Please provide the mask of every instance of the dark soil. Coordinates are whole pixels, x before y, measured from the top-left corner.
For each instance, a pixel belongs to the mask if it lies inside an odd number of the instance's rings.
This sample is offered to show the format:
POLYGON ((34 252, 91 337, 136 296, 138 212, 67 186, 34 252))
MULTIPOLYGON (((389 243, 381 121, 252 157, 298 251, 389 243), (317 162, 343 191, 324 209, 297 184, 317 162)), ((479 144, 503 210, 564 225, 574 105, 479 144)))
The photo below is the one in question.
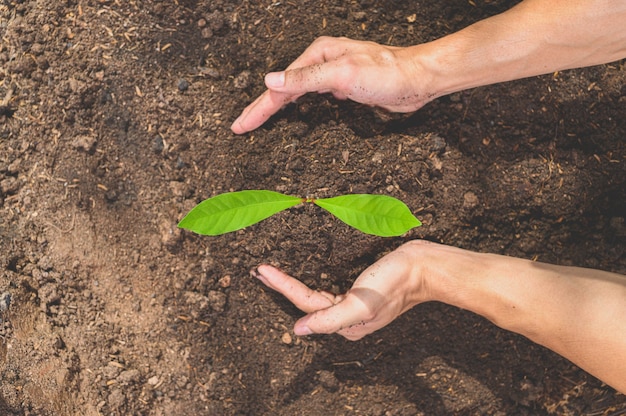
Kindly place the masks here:
POLYGON ((263 90, 263 74, 286 66, 319 35, 345 36, 404 46, 434 39, 513 6, 516 1, 364 1, 135 0, 5 0, 0 3, 0 329, 0 415, 534 415, 625 415, 626 398, 555 354, 466 311, 438 303, 420 305, 384 329, 356 343, 337 336, 294 337, 291 327, 301 312, 248 276, 250 269, 263 262, 274 263, 316 288, 343 292, 367 265, 409 239, 421 238, 475 250, 626 273, 626 68, 624 62, 555 74, 467 91, 438 99, 410 117, 387 117, 369 108, 323 96, 306 96, 250 135, 234 136, 228 127, 241 110, 263 90), (177 229, 177 223, 197 202, 224 191, 265 188, 299 196, 333 196, 350 192, 384 193, 403 199, 425 224, 404 237, 385 239, 362 235, 309 204, 297 207, 247 229, 220 237, 202 237, 177 229))

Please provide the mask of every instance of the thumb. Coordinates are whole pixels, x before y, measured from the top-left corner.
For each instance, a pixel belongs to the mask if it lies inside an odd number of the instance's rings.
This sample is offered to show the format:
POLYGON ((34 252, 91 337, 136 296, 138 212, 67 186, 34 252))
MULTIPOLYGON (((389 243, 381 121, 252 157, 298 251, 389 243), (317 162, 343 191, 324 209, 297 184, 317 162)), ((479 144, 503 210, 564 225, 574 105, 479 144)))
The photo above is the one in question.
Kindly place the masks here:
POLYGON ((357 297, 348 295, 342 301, 328 308, 309 314, 297 321, 294 327, 294 333, 299 336, 315 334, 330 334, 338 332, 353 325, 365 323, 368 318, 368 308, 357 297))
MULTIPOLYGON (((326 62, 298 68, 288 69, 284 71, 267 73, 265 77, 265 83, 268 89, 278 92, 292 95, 294 99, 307 93, 314 92, 322 93, 336 91, 338 83, 341 78, 335 62, 326 62)), ((344 69, 343 73, 347 72, 344 69)))
POLYGON ((265 83, 268 88, 273 89, 282 89, 285 85, 285 70, 280 72, 273 72, 266 74, 265 79, 265 83))

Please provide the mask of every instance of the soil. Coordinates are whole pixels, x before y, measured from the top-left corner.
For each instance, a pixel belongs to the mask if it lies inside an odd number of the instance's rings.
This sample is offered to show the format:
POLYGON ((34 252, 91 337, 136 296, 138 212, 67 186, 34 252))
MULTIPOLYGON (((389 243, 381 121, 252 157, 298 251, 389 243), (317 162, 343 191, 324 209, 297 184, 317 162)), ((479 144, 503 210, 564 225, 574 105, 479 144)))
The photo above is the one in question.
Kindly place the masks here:
POLYGON ((343 36, 405 46, 437 38, 513 6, 516 1, 363 1, 136 0, 3 0, 0 4, 0 336, 0 414, 5 415, 563 415, 626 415, 626 398, 552 352, 468 312, 437 302, 419 305, 386 328, 356 343, 337 336, 295 337, 291 327, 302 312, 249 276, 249 271, 262 262, 276 264, 315 288, 343 292, 366 266, 409 239, 421 238, 479 251, 626 273, 626 69, 624 61, 461 92, 437 100, 413 115, 393 116, 324 95, 306 97, 287 107, 259 130, 244 136, 233 136, 228 127, 241 110, 263 91, 263 74, 286 67, 319 35, 343 36), (402 199, 424 223, 402 238, 379 238, 361 234, 307 203, 246 229, 219 237, 203 237, 177 229, 177 223, 197 202, 221 192, 246 189, 269 189, 300 196, 328 197, 351 192, 383 193, 402 199))

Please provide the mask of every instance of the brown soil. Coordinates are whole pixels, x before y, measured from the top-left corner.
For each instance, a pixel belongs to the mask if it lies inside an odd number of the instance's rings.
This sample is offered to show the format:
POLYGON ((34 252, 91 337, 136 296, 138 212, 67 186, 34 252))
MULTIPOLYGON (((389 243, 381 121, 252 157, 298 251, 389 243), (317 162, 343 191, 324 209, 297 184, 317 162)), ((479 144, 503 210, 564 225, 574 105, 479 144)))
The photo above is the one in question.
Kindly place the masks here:
POLYGON ((341 292, 375 259, 411 238, 422 238, 475 250, 626 273, 626 117, 626 69, 623 62, 471 90, 437 100, 410 117, 388 117, 364 107, 323 96, 307 96, 252 134, 234 137, 228 126, 244 107, 263 90, 263 74, 286 66, 318 35, 346 36, 405 46, 436 38, 512 6, 516 1, 363 1, 135 0, 5 0, 0 3, 0 307, 0 415, 466 415, 505 414, 614 415, 626 413, 626 398, 555 354, 466 311, 435 303, 418 306, 393 324, 357 343, 335 336, 295 337, 290 328, 301 312, 250 277, 248 271, 263 262, 275 263, 314 287, 341 292), (176 229, 177 221, 200 200, 222 192, 243 189, 269 189, 300 196, 331 196, 352 192, 385 193, 404 200, 425 224, 405 237, 385 239, 362 235, 310 205, 297 207, 242 231, 220 237, 202 237, 176 229))

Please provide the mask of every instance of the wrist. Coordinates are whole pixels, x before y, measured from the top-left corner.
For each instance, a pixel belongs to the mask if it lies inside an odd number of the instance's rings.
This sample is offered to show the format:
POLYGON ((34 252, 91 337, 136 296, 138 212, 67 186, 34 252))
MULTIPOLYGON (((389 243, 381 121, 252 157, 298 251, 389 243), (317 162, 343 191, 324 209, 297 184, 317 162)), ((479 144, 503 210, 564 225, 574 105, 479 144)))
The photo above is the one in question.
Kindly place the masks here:
POLYGON ((571 307, 553 301, 553 294, 569 290, 578 294, 567 297, 573 299, 582 297, 575 285, 564 284, 554 266, 537 263, 528 260, 493 254, 479 253, 448 246, 432 244, 424 247, 421 260, 425 264, 423 272, 430 291, 430 300, 438 301, 467 310, 482 316, 501 328, 524 335, 528 338, 543 345, 551 344, 546 340, 568 327, 571 307))
POLYGON ((431 301, 437 301, 473 311, 472 300, 477 294, 478 289, 474 272, 484 267, 476 257, 476 253, 450 246, 435 243, 425 240, 414 240, 406 243, 396 251, 403 251, 411 260, 412 270, 410 275, 411 299, 415 304, 431 301))
POLYGON ((491 254, 478 253, 454 247, 419 240, 410 242, 406 245, 412 252, 417 271, 421 277, 420 297, 418 302, 437 301, 461 308, 482 316, 502 328, 526 334, 530 333, 535 324, 532 311, 526 310, 533 302, 528 302, 522 291, 517 287, 520 283, 517 277, 524 279, 529 261, 491 254))
POLYGON ((507 11, 476 23, 464 29, 434 41, 407 48, 405 53, 413 69, 414 80, 425 80, 427 87, 426 95, 432 99, 455 92, 477 87, 575 68, 606 63, 626 57, 626 31, 623 23, 626 16, 626 3, 608 5, 603 0, 566 2, 560 1, 525 0, 507 11))
POLYGON ((407 52, 414 74, 414 79, 424 80, 430 100, 453 93, 473 88, 522 78, 550 71, 545 62, 534 62, 531 58, 541 46, 528 27, 512 25, 509 16, 499 15, 479 22, 460 31, 427 43, 409 47, 407 52))

